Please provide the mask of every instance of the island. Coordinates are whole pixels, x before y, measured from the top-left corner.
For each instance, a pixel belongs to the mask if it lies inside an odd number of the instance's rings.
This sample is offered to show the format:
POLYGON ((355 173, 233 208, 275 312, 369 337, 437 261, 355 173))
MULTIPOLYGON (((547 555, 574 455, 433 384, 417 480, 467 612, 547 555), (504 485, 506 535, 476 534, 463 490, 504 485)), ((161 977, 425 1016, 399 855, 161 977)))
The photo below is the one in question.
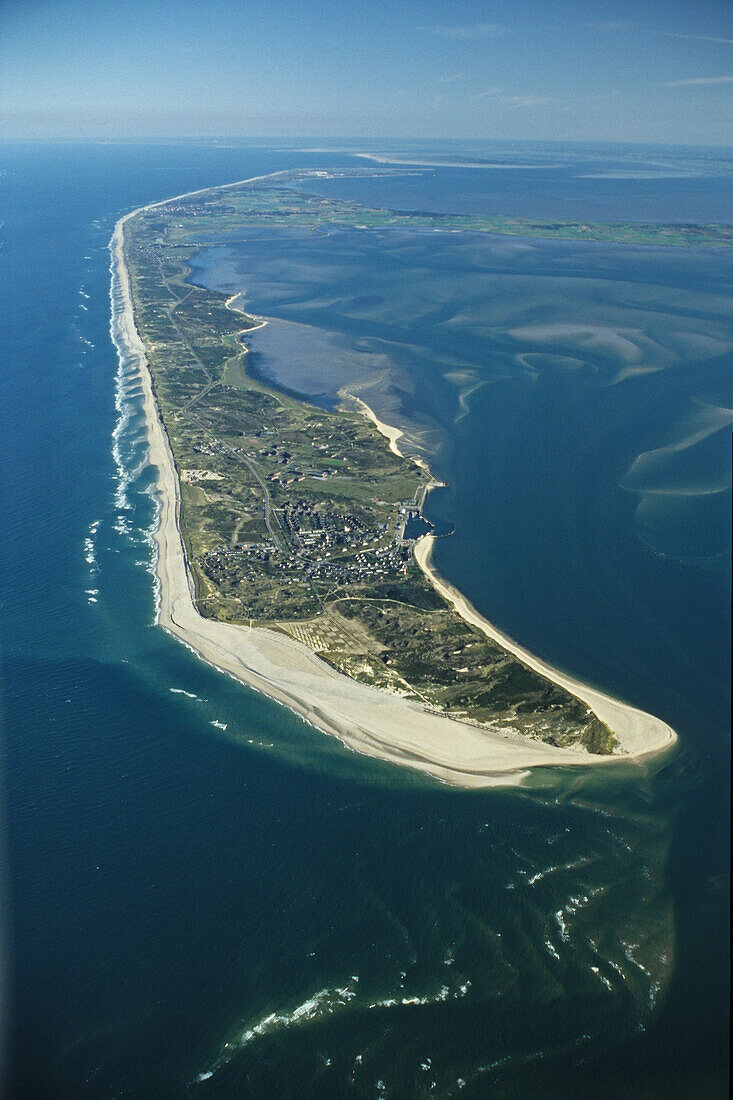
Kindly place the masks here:
MULTIPOLYGON (((297 190, 309 173, 282 173, 144 206, 118 221, 112 244, 113 326, 121 353, 140 375, 152 462, 158 469, 157 573, 160 623, 211 663, 288 706, 317 728, 357 751, 422 771, 454 785, 480 786, 521 782, 533 768, 560 765, 587 766, 648 757, 674 744, 675 734, 665 723, 554 669, 496 629, 435 571, 430 558, 437 534, 423 515, 427 495, 437 483, 425 463, 400 453, 400 430, 380 422, 355 389, 344 385, 334 406, 324 407, 263 383, 248 372, 248 336, 268 321, 247 314, 240 300, 194 284, 190 263, 204 242, 265 224, 308 230, 325 226, 450 228, 608 239, 613 229, 365 209, 297 190)), ((686 227, 628 227, 616 228, 617 238, 685 244, 686 227)), ((721 227, 688 227, 687 240, 721 243, 721 227)))

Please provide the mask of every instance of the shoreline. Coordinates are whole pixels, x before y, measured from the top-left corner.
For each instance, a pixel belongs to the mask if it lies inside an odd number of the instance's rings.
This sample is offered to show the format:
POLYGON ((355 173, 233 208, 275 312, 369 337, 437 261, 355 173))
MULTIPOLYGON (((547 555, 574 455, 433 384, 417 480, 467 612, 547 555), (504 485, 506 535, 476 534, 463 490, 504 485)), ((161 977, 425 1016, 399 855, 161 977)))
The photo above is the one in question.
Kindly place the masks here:
MULTIPOLYGON (((124 256, 124 226, 135 214, 214 189, 207 188, 141 207, 118 219, 111 242, 113 291, 118 290, 123 310, 117 316, 119 341, 139 372, 148 439, 149 463, 157 468, 156 495, 158 503, 157 527, 153 536, 156 551, 155 572, 158 584, 157 623, 197 653, 203 660, 288 707, 312 726, 359 753, 410 768, 450 784, 468 788, 521 784, 536 767, 637 763, 673 745, 677 735, 662 721, 578 682, 534 657, 492 626, 448 583, 430 568, 430 553, 434 536, 424 536, 415 547, 415 558, 433 586, 453 604, 461 615, 523 661, 585 702, 615 731, 625 754, 601 757, 576 748, 556 748, 509 731, 488 729, 456 720, 338 673, 302 644, 266 627, 253 628, 206 619, 197 612, 179 526, 180 489, 171 448, 155 399, 145 346, 136 328, 128 272, 124 256)), ((397 454, 396 442, 404 433, 382 423, 362 400, 355 397, 397 454)), ((439 484, 422 461, 413 459, 429 473, 433 487, 439 484)), ((269 177, 257 177, 224 186, 231 187, 269 177)))
MULTIPOLYGON (((458 589, 439 573, 432 560, 434 546, 439 536, 429 533, 418 538, 414 548, 415 561, 433 588, 440 593, 462 618, 532 669, 585 703, 616 735, 624 752, 610 757, 587 754, 588 759, 598 763, 612 763, 623 760, 640 762, 674 745, 678 739, 676 733, 660 719, 611 696, 561 671, 530 652, 487 620, 458 589)), ((389 442, 391 451, 398 456, 415 463, 427 473, 430 479, 425 488, 423 503, 429 491, 445 484, 435 478, 426 462, 418 458, 405 456, 396 445, 405 432, 382 422, 363 400, 346 390, 345 394, 357 401, 365 413, 389 442)))
POLYGON ((435 589, 449 602, 465 621, 476 627, 523 663, 585 703, 593 712, 614 731, 624 751, 623 755, 595 757, 596 761, 609 763, 622 760, 642 761, 672 746, 677 740, 677 734, 660 719, 611 696, 563 672, 534 655, 488 621, 470 602, 467 598, 438 572, 433 563, 432 556, 436 535, 428 534, 421 537, 416 544, 414 553, 416 562, 435 589))
POLYGON ((370 406, 348 388, 338 391, 338 397, 351 399, 358 404, 363 415, 373 423, 377 429, 389 442, 389 448, 392 453, 405 461, 411 462, 424 472, 428 478, 421 491, 419 506, 421 514, 428 494, 432 489, 444 487, 444 483, 435 478, 427 462, 419 456, 406 454, 398 448, 398 442, 405 435, 403 430, 387 424, 381 420, 370 406))

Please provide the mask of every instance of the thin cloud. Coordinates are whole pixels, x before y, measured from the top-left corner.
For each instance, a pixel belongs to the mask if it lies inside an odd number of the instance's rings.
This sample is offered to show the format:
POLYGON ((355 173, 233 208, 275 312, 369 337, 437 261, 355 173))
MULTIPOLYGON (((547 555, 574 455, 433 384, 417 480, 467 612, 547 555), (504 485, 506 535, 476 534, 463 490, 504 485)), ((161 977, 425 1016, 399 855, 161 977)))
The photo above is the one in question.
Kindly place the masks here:
POLYGON ((500 36, 506 33, 506 28, 501 24, 487 23, 448 26, 442 25, 425 26, 420 28, 443 37, 458 41, 468 41, 483 40, 500 36))
POLYGON ((728 76, 706 77, 702 77, 666 82, 664 86, 669 87, 686 87, 702 85, 716 85, 720 84, 733 83, 733 76, 728 76))
POLYGON ((662 32, 668 37, 673 37, 678 39, 703 41, 733 45, 733 39, 729 38, 689 34, 685 34, 673 32, 662 32))
POLYGON ((447 75, 437 79, 436 83, 440 85, 449 84, 468 79, 467 73, 459 72, 458 73, 447 75))
POLYGON ((476 94, 472 97, 474 100, 487 98, 496 96, 502 94, 503 88, 499 86, 496 87, 492 87, 476 94))
POLYGON ((587 25, 603 33, 617 33, 635 29, 636 24, 632 22, 623 20, 607 20, 603 21, 590 21, 587 25))
POLYGON ((503 94, 503 87, 497 86, 485 90, 470 97, 471 102, 479 100, 488 100, 502 108, 515 109, 528 108, 547 105, 556 101, 553 97, 530 94, 516 95, 509 95, 503 94))
POLYGON ((542 106, 549 104, 553 101, 552 97, 529 95, 519 95, 517 96, 508 96, 502 97, 502 102, 507 106, 514 109, 542 106))
MULTIPOLYGON (((589 21, 587 25, 603 33, 610 34, 639 30, 639 24, 632 21, 622 20, 606 20, 604 21, 589 21)), ((703 41, 721 44, 733 45, 733 38, 681 33, 654 30, 649 33, 684 40, 703 41)))

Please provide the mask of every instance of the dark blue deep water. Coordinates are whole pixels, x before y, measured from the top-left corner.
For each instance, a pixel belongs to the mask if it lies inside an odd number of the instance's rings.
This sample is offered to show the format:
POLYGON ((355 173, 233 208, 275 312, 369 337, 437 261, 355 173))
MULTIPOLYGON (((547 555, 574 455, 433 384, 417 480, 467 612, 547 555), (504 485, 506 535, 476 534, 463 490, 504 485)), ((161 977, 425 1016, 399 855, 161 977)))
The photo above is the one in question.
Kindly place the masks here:
MULTIPOLYGON (((680 1097, 725 1095, 727 1049, 728 786, 727 637, 729 527, 719 478, 729 437, 715 417, 729 396, 731 267, 727 255, 537 246, 531 256, 445 243, 440 278, 421 256, 422 241, 398 242, 399 264, 348 239, 331 241, 347 274, 389 286, 402 318, 369 317, 371 339, 392 341, 403 378, 423 362, 425 384, 410 410, 448 487, 432 496, 430 518, 457 528, 439 547, 438 564, 487 615, 543 655, 666 719, 680 732, 680 749, 659 767, 596 776, 549 775, 533 791, 465 793, 356 757, 274 704, 216 673, 155 627, 149 532, 155 514, 140 409, 119 368, 109 333, 109 240, 116 218, 145 201, 294 166, 344 165, 350 157, 291 149, 171 145, 0 146, 2 334, 0 515, 1 719, 5 754, 3 828, 4 1091, 16 1097, 680 1097), (460 274, 490 281, 494 338, 476 314, 448 323, 469 293, 460 274), (551 323, 565 324, 571 296, 592 334, 545 331, 551 323), (604 329, 633 331, 647 374, 625 344, 597 342, 604 329), (444 380, 449 353, 456 373, 472 385, 444 380), (420 270, 421 285, 409 292, 404 274, 420 270), (511 329, 527 342, 518 365, 511 329)), ((534 170, 531 185, 505 183, 512 170, 473 170, 465 201, 496 213, 561 216, 541 195, 572 195, 581 217, 620 220, 636 201, 654 211, 655 180, 617 179, 618 158, 593 152, 604 179, 588 181, 588 150, 574 160, 565 148, 561 171, 575 179, 570 192, 556 187, 558 169, 534 170)), ((665 191, 660 216, 672 220, 722 220, 732 194, 730 178, 698 155, 665 191)), ((420 205, 428 189, 449 209, 457 170, 445 169, 452 191, 433 175, 391 182, 393 205, 420 205)), ((298 306, 295 299, 275 315, 354 338, 365 321, 298 306)), ((373 180, 339 185, 373 204, 387 185, 373 180)), ((309 289, 319 284, 318 257, 310 260, 309 289)), ((620 175, 639 164, 626 149, 620 175)))

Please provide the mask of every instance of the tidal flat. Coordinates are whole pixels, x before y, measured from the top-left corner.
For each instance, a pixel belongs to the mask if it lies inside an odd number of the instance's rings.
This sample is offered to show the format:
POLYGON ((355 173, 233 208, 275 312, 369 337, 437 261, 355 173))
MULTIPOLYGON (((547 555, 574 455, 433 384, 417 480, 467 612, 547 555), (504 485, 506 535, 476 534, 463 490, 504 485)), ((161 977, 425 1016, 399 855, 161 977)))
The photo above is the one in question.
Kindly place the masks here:
MULTIPOLYGON (((548 390, 547 431, 555 417, 558 431, 579 393, 597 407, 582 444, 590 462, 611 418, 627 414, 627 431, 658 393, 665 392, 664 408, 657 400, 652 424, 638 423, 639 440, 627 439, 616 485, 626 491, 637 534, 674 555, 674 510, 694 508, 702 520, 697 558, 714 557, 723 548, 730 481, 727 460, 727 378, 733 339, 729 317, 728 253, 617 244, 529 241, 467 233, 393 229, 370 231, 338 228, 306 235, 285 229, 248 232, 244 240, 202 249, 192 260, 193 280, 222 291, 242 290, 247 309, 278 319, 251 338, 251 373, 310 399, 335 401, 344 378, 361 393, 382 420, 400 427, 404 449, 427 460, 441 481, 448 481, 452 515, 464 517, 476 507, 458 496, 458 473, 450 460, 470 437, 481 436, 489 463, 492 439, 504 432, 512 396, 548 390), (675 451, 674 470, 657 455, 653 485, 647 453, 675 451), (651 493, 668 499, 654 509, 645 498, 651 493)), ((469 475, 472 497, 481 492, 485 471, 473 463, 469 475)))

